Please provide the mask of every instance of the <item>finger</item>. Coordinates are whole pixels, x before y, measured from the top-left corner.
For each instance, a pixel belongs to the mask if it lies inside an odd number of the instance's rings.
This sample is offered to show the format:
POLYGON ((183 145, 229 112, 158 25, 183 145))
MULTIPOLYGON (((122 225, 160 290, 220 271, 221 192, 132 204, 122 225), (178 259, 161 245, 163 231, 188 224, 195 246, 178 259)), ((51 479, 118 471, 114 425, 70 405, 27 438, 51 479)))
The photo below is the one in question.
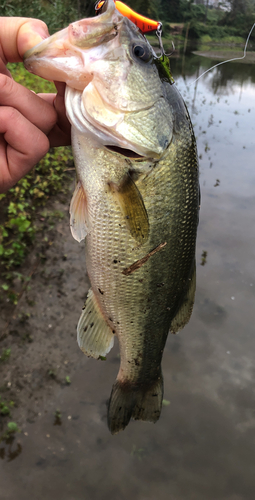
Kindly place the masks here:
POLYGON ((4 61, 5 63, 10 62, 17 62, 22 61, 23 56, 26 51, 36 45, 44 39, 48 37, 49 35, 47 27, 45 23, 39 20, 28 18, 13 17, 9 18, 5 17, 0 17, 0 56, 4 61))
POLYGON ((55 85, 58 91, 56 97, 54 101, 54 107, 56 111, 59 118, 57 124, 63 132, 67 135, 68 139, 68 144, 72 143, 71 142, 71 125, 66 115, 65 101, 64 96, 65 96, 65 92, 66 84, 62 82, 54 82, 55 85))
POLYGON ((54 102, 56 97, 56 94, 52 93, 37 93, 37 96, 44 100, 45 101, 53 107, 54 106, 54 102))
POLYGON ((0 74, 3 74, 9 76, 11 79, 11 74, 7 68, 6 67, 3 61, 0 58, 0 74))
POLYGON ((53 128, 48 135, 48 138, 50 142, 50 147, 54 147, 67 146, 71 145, 71 127, 69 123, 69 131, 65 131, 56 124, 53 128))
POLYGON ((57 92, 59 96, 64 98, 65 96, 65 92, 66 84, 64 82, 60 82, 54 81, 55 86, 57 90, 57 92))
POLYGON ((13 185, 31 169, 47 152, 49 148, 49 141, 45 134, 31 123, 15 109, 6 106, 0 107, 0 138, 0 163, 1 167, 0 172, 0 192, 8 189, 13 185))
POLYGON ((57 113, 52 105, 49 104, 46 100, 42 99, 32 92, 5 75, 0 75, 0 106, 9 106, 16 109, 25 117, 46 134, 47 135, 57 121, 57 113))
POLYGON ((67 145, 71 145, 71 126, 69 121, 66 116, 65 103, 64 104, 65 84, 58 82, 54 82, 59 94, 38 94, 41 98, 46 100, 49 104, 53 105, 57 112, 58 118, 56 125, 53 127, 48 136, 50 143, 51 147, 55 147, 67 145))

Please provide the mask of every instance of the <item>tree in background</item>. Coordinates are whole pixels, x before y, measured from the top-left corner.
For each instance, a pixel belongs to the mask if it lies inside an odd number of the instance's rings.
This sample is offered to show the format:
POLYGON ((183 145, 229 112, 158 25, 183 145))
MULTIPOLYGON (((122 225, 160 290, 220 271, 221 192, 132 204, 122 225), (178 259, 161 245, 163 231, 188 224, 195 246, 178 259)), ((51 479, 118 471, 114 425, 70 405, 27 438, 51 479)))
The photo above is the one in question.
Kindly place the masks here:
MULTIPOLYGON (((255 20, 255 0, 223 0, 219 3, 217 9, 209 5, 206 12, 206 6, 207 0, 196 0, 195 4, 193 0, 124 0, 124 2, 137 12, 150 18, 171 23, 185 22, 190 22, 190 35, 197 38, 207 34, 212 38, 221 38, 228 35, 238 35, 246 38, 250 29, 255 20), (228 10, 221 10, 219 6, 221 2, 223 4, 227 2, 228 10)), ((94 0, 0 0, 0 16, 16 16, 33 17, 41 19, 48 25, 51 34, 61 29, 70 23, 83 17, 93 16, 95 12, 94 7, 94 0)), ((164 34, 168 31, 164 29, 164 34)), ((252 37, 255 38, 255 32, 252 37)))
POLYGON ((134 10, 142 15, 146 16, 153 19, 158 19, 159 14, 161 6, 161 0, 128 0, 124 2, 134 10))
POLYGON ((255 21, 255 0, 229 0, 230 9, 226 13, 224 17, 223 21, 227 26, 236 28, 239 32, 239 36, 247 36, 250 29, 252 25, 255 21))

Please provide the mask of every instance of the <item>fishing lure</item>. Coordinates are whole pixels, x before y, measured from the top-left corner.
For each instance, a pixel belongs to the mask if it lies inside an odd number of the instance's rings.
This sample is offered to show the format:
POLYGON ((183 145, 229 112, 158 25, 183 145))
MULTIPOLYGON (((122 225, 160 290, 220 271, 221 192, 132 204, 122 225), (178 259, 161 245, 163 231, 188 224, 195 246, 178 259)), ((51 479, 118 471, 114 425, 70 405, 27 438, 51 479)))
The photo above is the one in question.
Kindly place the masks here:
MULTIPOLYGON (((150 19, 137 13, 128 6, 119 0, 115 0, 115 7, 122 15, 126 17, 131 21, 141 30, 143 34, 148 33, 152 31, 162 30, 162 23, 150 19)), ((107 0, 99 0, 95 6, 96 13, 100 13, 107 0)))
MULTIPOLYGON (((162 22, 152 20, 141 15, 137 13, 128 6, 122 2, 118 0, 114 0, 116 9, 124 16, 128 18, 132 22, 140 29, 143 34, 153 32, 151 31, 156 31, 156 35, 158 38, 161 53, 158 59, 160 59, 163 55, 168 57, 172 54, 166 54, 163 47, 162 38, 162 22)), ((106 5, 107 0, 98 0, 95 5, 95 10, 97 14, 100 14, 106 5)), ((173 48, 174 50, 174 46, 172 42, 173 48)))

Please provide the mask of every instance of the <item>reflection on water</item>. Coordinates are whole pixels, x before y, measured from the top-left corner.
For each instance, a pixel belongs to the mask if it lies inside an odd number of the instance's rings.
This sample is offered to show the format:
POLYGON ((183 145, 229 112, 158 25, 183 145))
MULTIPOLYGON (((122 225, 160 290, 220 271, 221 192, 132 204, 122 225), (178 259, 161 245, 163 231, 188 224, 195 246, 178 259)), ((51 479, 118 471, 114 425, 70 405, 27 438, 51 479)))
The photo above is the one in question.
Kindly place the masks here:
POLYGON ((82 357, 72 377, 72 385, 64 390, 59 389, 54 400, 48 403, 49 411, 27 426, 27 436, 22 438, 23 451, 13 464, 1 461, 1 487, 7 500, 27 500, 28 491, 33 498, 52 500, 59 497, 64 500, 107 499, 168 500, 250 500, 254 499, 255 428, 254 309, 255 287, 254 262, 255 236, 254 232, 255 190, 254 147, 255 139, 255 66, 235 63, 220 66, 193 84, 198 75, 213 65, 214 61, 192 55, 172 60, 172 71, 179 89, 186 101, 194 124, 200 161, 202 202, 197 249, 197 291, 194 312, 190 322, 179 335, 169 337, 164 354, 163 365, 166 404, 163 408, 161 418, 156 425, 132 421, 125 431, 114 437, 109 434, 106 423, 106 400, 115 377, 119 360, 117 346, 104 364, 82 357))
MULTIPOLYGON (((225 86, 226 87, 233 84, 233 82, 241 86, 249 81, 254 84, 255 82, 255 64, 248 64, 237 62, 232 62, 234 63, 221 64, 211 73, 209 74, 210 78, 210 82, 208 89, 214 93, 217 93, 217 90, 223 91, 225 86)), ((173 74, 175 78, 181 76, 185 79, 191 79, 191 81, 195 80, 200 75, 215 65, 220 61, 207 57, 201 57, 192 53, 185 56, 180 55, 180 57, 171 59, 171 66, 173 74)))

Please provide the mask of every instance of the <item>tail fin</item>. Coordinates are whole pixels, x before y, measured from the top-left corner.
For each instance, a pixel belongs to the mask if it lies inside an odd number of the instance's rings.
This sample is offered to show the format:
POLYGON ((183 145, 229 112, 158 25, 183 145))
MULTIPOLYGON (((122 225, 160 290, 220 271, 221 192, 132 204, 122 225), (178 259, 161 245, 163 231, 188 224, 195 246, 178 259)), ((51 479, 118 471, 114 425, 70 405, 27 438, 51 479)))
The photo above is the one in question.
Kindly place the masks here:
POLYGON ((138 420, 149 421, 154 423, 159 419, 161 411, 163 395, 163 379, 161 373, 159 378, 149 386, 137 388, 135 385, 128 385, 117 380, 113 386, 108 409, 108 426, 112 434, 115 434, 124 429, 128 424, 131 418, 138 420))

